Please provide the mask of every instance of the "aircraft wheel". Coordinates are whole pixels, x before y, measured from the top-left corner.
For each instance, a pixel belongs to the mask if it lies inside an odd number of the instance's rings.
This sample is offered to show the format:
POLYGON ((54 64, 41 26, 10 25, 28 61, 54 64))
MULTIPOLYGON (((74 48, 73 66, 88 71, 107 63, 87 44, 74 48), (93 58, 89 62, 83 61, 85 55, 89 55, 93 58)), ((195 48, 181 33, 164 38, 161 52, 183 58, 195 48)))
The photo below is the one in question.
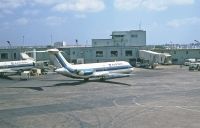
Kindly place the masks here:
POLYGON ((103 81, 107 80, 103 77, 99 79, 101 80, 99 81, 103 81))
POLYGON ((84 78, 84 80, 85 82, 89 80, 89 78, 84 78))

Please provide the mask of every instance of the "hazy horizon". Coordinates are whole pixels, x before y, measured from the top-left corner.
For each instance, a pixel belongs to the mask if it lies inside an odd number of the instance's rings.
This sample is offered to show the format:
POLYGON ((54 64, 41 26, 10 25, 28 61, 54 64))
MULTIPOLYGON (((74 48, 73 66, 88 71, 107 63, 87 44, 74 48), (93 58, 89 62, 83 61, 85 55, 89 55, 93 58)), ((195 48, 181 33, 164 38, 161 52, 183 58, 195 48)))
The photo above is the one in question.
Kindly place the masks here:
POLYGON ((125 31, 142 29, 146 31, 147 35, 147 44, 150 45, 172 43, 186 44, 187 43, 194 43, 194 40, 200 40, 198 32, 200 31, 200 1, 194 0, 135 0, 62 0, 0 0, 0 42, 1 46, 7 46, 6 41, 10 41, 13 45, 23 45, 27 46, 36 45, 50 45, 51 42, 64 41, 69 45, 76 45, 75 40, 77 40, 80 45, 91 45, 91 39, 109 39, 112 31, 125 31))

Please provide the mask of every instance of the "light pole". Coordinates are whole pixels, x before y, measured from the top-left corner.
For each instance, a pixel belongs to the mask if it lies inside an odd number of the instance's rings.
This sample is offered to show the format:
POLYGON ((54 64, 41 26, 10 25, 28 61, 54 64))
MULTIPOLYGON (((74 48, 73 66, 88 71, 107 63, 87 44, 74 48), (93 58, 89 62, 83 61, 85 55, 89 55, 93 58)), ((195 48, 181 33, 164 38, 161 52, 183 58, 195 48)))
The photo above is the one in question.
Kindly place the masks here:
POLYGON ((21 45, 24 45, 24 34, 22 37, 22 42, 23 44, 21 45))
POLYGON ((11 45, 10 41, 6 41, 8 44, 11 49, 11 45))
POLYGON ((51 44, 53 47, 53 37, 51 32, 51 44))
POLYGON ((13 60, 13 54, 12 56, 13 52, 11 48, 13 48, 11 46, 11 42, 9 41, 5 41, 8 43, 9 47, 9 48, 11 51, 11 60, 13 60))
POLYGON ((75 39, 76 45, 78 48, 78 39, 75 39))

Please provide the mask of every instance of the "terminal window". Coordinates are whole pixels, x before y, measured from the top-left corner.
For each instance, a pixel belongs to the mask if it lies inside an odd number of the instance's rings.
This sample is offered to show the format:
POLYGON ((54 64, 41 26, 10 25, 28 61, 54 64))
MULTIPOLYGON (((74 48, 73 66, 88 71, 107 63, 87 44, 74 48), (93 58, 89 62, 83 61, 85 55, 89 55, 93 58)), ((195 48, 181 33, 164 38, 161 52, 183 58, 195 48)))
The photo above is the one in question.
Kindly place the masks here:
POLYGON ((174 54, 176 54, 176 51, 174 51, 174 54))
POLYGON ((8 53, 1 53, 1 59, 8 59, 8 53))
POLYGON ((131 35, 132 38, 137 38, 139 36, 136 34, 131 35))
POLYGON ((103 57, 103 51, 96 51, 96 57, 103 57))
POLYGON ((131 50, 127 50, 126 52, 125 50, 125 55, 128 56, 132 56, 132 51, 131 50))
POLYGON ((14 53, 14 59, 17 59, 16 53, 14 53))
POLYGON ((124 35, 113 35, 113 37, 124 37, 124 35))
POLYGON ((111 51, 111 57, 117 57, 118 55, 118 51, 111 51))

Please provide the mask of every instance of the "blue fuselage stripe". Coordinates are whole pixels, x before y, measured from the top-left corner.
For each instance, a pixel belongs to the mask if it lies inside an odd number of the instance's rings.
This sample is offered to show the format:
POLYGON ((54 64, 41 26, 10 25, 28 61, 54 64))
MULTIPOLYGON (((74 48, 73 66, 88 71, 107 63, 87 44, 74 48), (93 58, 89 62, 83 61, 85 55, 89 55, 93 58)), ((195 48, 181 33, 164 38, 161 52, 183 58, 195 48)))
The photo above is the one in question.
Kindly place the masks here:
POLYGON ((20 68, 33 66, 35 65, 31 64, 21 64, 19 65, 12 65, 0 66, 0 69, 11 68, 20 68))
POLYGON ((75 71, 67 66, 67 65, 58 54, 55 54, 55 55, 62 67, 66 68, 69 72, 73 73, 75 71))
POLYGON ((93 69, 97 71, 95 72, 105 71, 118 70, 133 68, 130 66, 119 66, 115 67, 111 67, 99 68, 93 69))

